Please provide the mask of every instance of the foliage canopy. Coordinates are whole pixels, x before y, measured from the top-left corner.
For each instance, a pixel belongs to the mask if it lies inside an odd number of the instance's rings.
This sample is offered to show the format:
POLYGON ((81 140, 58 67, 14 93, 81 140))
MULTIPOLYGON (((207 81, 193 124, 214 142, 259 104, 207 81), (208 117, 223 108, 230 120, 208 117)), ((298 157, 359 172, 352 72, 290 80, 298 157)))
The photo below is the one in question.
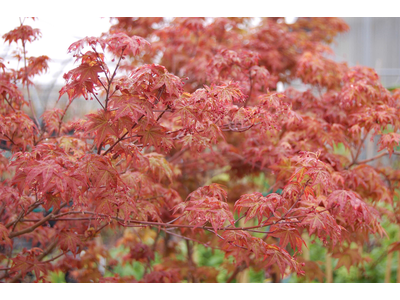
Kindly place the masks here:
POLYGON ((37 118, 28 93, 33 78, 47 71, 49 56, 27 57, 27 44, 40 38, 40 31, 23 24, 3 36, 5 42, 15 43, 20 47, 16 57, 21 63, 19 69, 9 69, 0 57, 0 135, 2 151, 0 155, 0 280, 5 282, 48 281, 48 275, 63 272, 67 281, 88 282, 232 282, 243 269, 249 268, 277 281, 292 272, 310 279, 322 280, 316 264, 301 257, 302 250, 310 240, 317 239, 346 268, 363 263, 362 247, 371 236, 385 236, 380 221, 383 215, 393 223, 399 223, 398 187, 400 174, 395 168, 366 164, 384 156, 396 159, 399 140, 400 90, 390 92, 382 86, 375 71, 365 67, 351 67, 328 58, 331 53, 329 45, 337 34, 348 30, 348 26, 338 18, 301 18, 292 24, 286 24, 283 18, 263 18, 256 26, 249 18, 116 18, 108 32, 99 37, 87 37, 72 44, 67 51, 75 56, 76 67, 63 75, 66 83, 59 93, 69 98, 66 107, 50 109, 37 118), (99 109, 80 119, 65 120, 67 110, 79 96, 98 103, 99 109), (380 154, 367 160, 359 160, 365 139, 379 137, 380 154), (218 268, 195 257, 200 248, 225 257, 218 268), (278 83, 288 85, 296 81, 305 84, 304 92, 289 87, 283 92, 276 91, 278 83), (139 273, 125 274, 122 269, 128 265, 141 269, 139 273), (25 240, 32 246, 22 249, 17 247, 25 240), (22 89, 27 90, 27 99, 23 96, 22 89))

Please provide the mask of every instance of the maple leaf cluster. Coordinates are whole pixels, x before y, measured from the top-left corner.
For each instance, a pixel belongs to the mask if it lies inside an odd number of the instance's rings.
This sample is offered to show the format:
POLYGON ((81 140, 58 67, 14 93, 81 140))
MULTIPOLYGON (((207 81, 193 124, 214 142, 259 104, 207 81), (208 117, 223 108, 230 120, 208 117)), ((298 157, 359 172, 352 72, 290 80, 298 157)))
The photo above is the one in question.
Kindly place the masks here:
POLYGON ((0 176, 0 281, 19 282, 28 280, 47 281, 50 272, 63 272, 68 282, 217 282, 218 270, 209 266, 199 265, 194 254, 198 245, 224 252, 227 261, 222 265, 230 275, 224 280, 231 283, 239 272, 247 268, 263 271, 266 277, 282 278, 293 272, 321 277, 318 264, 302 259, 301 254, 309 239, 319 239, 331 254, 339 259, 339 265, 362 264, 364 260, 354 246, 361 248, 371 235, 384 236, 385 232, 379 222, 384 215, 400 223, 396 192, 400 177, 392 167, 379 168, 374 162, 385 155, 395 160, 399 143, 400 91, 390 92, 384 88, 374 70, 362 67, 350 67, 327 58, 331 50, 328 45, 338 33, 348 30, 347 24, 336 18, 301 18, 293 24, 286 24, 282 18, 263 18, 256 26, 247 18, 116 18, 108 32, 99 37, 87 37, 74 43, 68 48, 78 66, 63 75, 66 83, 59 93, 68 97, 67 105, 47 110, 38 118, 27 110, 31 105, 17 84, 28 90, 33 78, 47 71, 48 56, 26 57, 26 43, 40 38, 40 30, 22 25, 3 36, 5 42, 22 44, 20 59, 24 66, 16 70, 7 68, 0 57, 0 176), (65 120, 67 111, 78 97, 97 102, 98 109, 89 113, 82 119, 65 120), (365 140, 379 136, 380 155, 364 160, 359 160, 365 140), (125 275, 117 272, 118 266, 139 263, 144 269, 141 276, 125 275), (302 92, 289 88, 282 92, 277 91, 278 82, 288 85, 294 80, 301 80, 308 89, 302 92), (24 240, 32 246, 22 249, 16 247, 16 240, 24 240), (115 256, 108 249, 115 246, 126 251, 115 256), (346 152, 336 151, 342 145, 346 152))

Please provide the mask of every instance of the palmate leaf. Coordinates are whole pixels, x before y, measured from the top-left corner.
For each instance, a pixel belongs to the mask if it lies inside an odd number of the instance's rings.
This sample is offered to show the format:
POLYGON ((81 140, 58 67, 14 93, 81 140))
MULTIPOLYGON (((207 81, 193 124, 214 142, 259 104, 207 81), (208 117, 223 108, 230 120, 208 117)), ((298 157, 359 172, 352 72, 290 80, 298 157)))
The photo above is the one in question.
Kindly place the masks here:
POLYGON ((80 169, 86 178, 86 182, 91 186, 100 187, 104 186, 108 188, 116 187, 120 179, 119 175, 117 171, 111 164, 108 158, 100 155, 92 154, 86 156, 84 160, 81 164, 80 169))
POLYGON ((296 272, 299 274, 304 274, 304 273, 301 269, 299 263, 291 257, 289 253, 285 250, 274 245, 267 245, 267 247, 265 259, 267 263, 267 267, 269 265, 277 265, 280 271, 282 278, 285 276, 285 271, 288 266, 291 270, 296 272))
POLYGON ((211 148, 211 141, 208 137, 197 134, 191 135, 193 134, 187 134, 180 140, 182 143, 183 147, 199 152, 201 152, 206 148, 211 148))
POLYGON ((145 100, 140 98, 139 95, 133 95, 123 91, 121 95, 114 95, 111 99, 111 104, 113 108, 117 109, 114 119, 117 120, 122 117, 129 116, 134 122, 138 122, 142 115, 146 116, 151 120, 153 113, 151 109, 151 103, 145 100))
POLYGON ((174 100, 180 97, 183 92, 183 88, 184 82, 180 78, 173 74, 169 73, 165 67, 157 64, 148 64, 137 67, 133 72, 131 76, 132 80, 132 85, 131 89, 135 90, 137 92, 142 93, 148 96, 150 100, 156 100, 157 102, 160 100, 167 105, 172 105, 174 100), (159 93, 158 92, 162 89, 163 92, 160 95, 161 99, 155 99, 155 92, 159 93))
POLYGON ((371 232, 376 233, 376 232, 380 233, 384 232, 382 228, 379 223, 379 215, 377 211, 371 206, 362 200, 358 194, 352 191, 340 190, 336 190, 327 198, 327 202, 334 216, 340 215, 345 220, 347 225, 354 230, 361 229, 367 226, 371 232))
POLYGON ((47 161, 40 161, 38 165, 31 169, 26 178, 26 184, 29 184, 33 182, 33 181, 40 182, 43 190, 46 190, 51 179, 55 176, 59 176, 61 175, 63 171, 61 166, 57 164, 54 160, 51 160, 47 161))
POLYGON ((324 242, 326 243, 328 236, 334 244, 340 240, 341 240, 341 233, 342 227, 337 224, 335 220, 330 214, 329 212, 325 210, 321 207, 317 207, 316 213, 311 213, 306 216, 300 224, 305 225, 308 227, 310 235, 314 233, 324 242))
POLYGON ((114 191, 108 191, 101 193, 99 196, 95 197, 96 208, 96 212, 105 214, 110 215, 110 216, 115 214, 117 209, 117 205, 118 205, 114 195, 114 191))
POLYGON ((248 208, 246 214, 245 222, 252 218, 257 216, 258 218, 260 224, 263 218, 264 217, 269 217, 276 209, 276 208, 282 204, 284 200, 282 196, 273 192, 265 197, 259 192, 251 194, 244 194, 235 202, 234 209, 237 210, 239 214, 244 208, 248 208))
POLYGON ((76 42, 73 43, 69 46, 68 51, 69 53, 74 52, 77 54, 80 54, 82 49, 87 45, 94 47, 97 45, 101 45, 100 46, 103 50, 104 51, 106 44, 104 39, 97 37, 86 37, 82 39, 81 39, 76 42))
POLYGON ((233 247, 237 247, 238 246, 247 248, 248 246, 248 242, 252 237, 248 232, 241 230, 226 230, 228 231, 224 231, 222 235, 224 238, 223 242, 223 246, 225 249, 229 249, 233 247))
POLYGON ((174 106, 175 110, 175 111, 172 116, 179 118, 183 126, 188 128, 191 127, 195 127, 196 123, 202 121, 202 115, 199 111, 195 104, 193 103, 191 95, 187 93, 184 93, 179 100, 177 100, 174 106))
POLYGON ((241 90, 238 82, 229 82, 223 84, 219 86, 212 86, 212 91, 217 94, 216 95, 217 99, 225 104, 231 104, 235 102, 244 102, 246 98, 246 97, 241 90))
POLYGON ((149 42, 143 38, 138 36, 134 36, 130 37, 124 33, 116 33, 111 35, 106 39, 106 43, 110 52, 117 56, 126 55, 130 55, 135 56, 137 55, 146 48, 150 46, 149 42))
POLYGON ((222 201, 218 198, 214 196, 208 196, 207 193, 214 194, 215 191, 207 189, 202 189, 201 187, 197 194, 194 194, 194 200, 191 198, 193 193, 188 196, 189 201, 183 202, 174 207, 174 214, 178 211, 182 211, 184 220, 197 227, 202 226, 208 222, 210 222, 215 232, 224 225, 225 221, 229 221, 233 226, 234 220, 232 213, 230 212, 228 204, 222 201))
POLYGON ((86 115, 88 119, 88 123, 86 125, 86 132, 88 133, 95 132, 95 141, 98 148, 108 135, 118 136, 118 132, 114 128, 112 120, 114 119, 112 112, 102 110, 98 110, 97 114, 90 114, 86 115))
POLYGON ((45 111, 42 116, 42 118, 48 132, 48 133, 57 132, 59 127, 61 117, 63 113, 63 111, 61 109, 55 108, 54 109, 45 111))
POLYGON ((47 274, 48 270, 48 267, 46 267, 46 264, 42 262, 37 259, 37 254, 35 250, 42 250, 37 248, 34 248, 30 250, 22 253, 27 254, 27 255, 18 254, 16 257, 12 258, 13 265, 12 266, 10 271, 11 273, 20 271, 23 279, 27 273, 33 271, 35 274, 37 279, 39 279, 41 273, 46 274, 47 274))
POLYGON ((90 62, 92 63, 87 62, 82 64, 78 67, 70 71, 64 75, 64 79, 69 83, 61 89, 59 99, 63 94, 67 93, 70 101, 71 101, 81 95, 88 99, 87 92, 94 93, 95 86, 99 85, 98 73, 104 73, 103 68, 95 61, 90 62))
POLYGON ((173 170, 171 165, 166 159, 164 155, 156 153, 149 153, 144 156, 148 160, 149 164, 148 163, 148 168, 156 180, 161 181, 165 178, 166 178, 171 182, 173 181, 174 175, 173 170))
POLYGON ((102 73, 104 72, 100 65, 99 65, 95 63, 83 63, 78 67, 70 71, 70 73, 74 79, 75 79, 81 82, 88 81, 92 81, 95 85, 98 81, 98 73, 102 73))
POLYGON ((199 200, 205 196, 214 197, 215 197, 221 201, 227 201, 227 193, 224 189, 222 185, 215 183, 213 183, 208 186, 204 186, 199 188, 188 195, 187 199, 194 200, 199 200))
POLYGON ((158 207, 152 203, 148 201, 142 200, 144 201, 136 201, 135 205, 137 209, 137 219, 140 220, 146 221, 150 220, 155 221, 162 222, 161 218, 160 217, 160 211, 158 207))
POLYGON ((82 243, 80 238, 77 233, 70 230, 63 230, 58 234, 59 242, 58 244, 61 250, 65 252, 71 251, 75 257, 76 253, 78 252, 78 248, 82 243))
POLYGON ((173 147, 173 143, 171 139, 165 134, 168 131, 163 126, 156 124, 157 125, 152 125, 148 124, 148 125, 144 127, 142 125, 138 133, 138 135, 142 136, 142 142, 144 146, 153 146, 158 150, 162 149, 166 151, 168 151, 173 147))
POLYGON ((380 149, 379 147, 378 152, 384 149, 385 147, 388 150, 390 157, 394 151, 394 148, 398 146, 399 146, 400 138, 400 134, 393 132, 392 133, 384 134, 381 137, 378 143, 379 145, 380 143, 380 149))
POLYGON ((124 219, 125 222, 127 222, 131 216, 131 214, 136 215, 138 214, 138 210, 137 210, 136 206, 131 199, 129 199, 127 198, 119 204, 118 205, 118 211, 123 214, 122 215, 124 219))
POLYGON ((268 235, 278 238, 279 238, 279 245, 281 248, 285 248, 287 244, 291 243, 290 244, 291 248, 295 251, 297 247, 297 251, 301 252, 302 244, 306 245, 299 232, 296 228, 294 228, 284 225, 274 225, 276 226, 271 226, 271 231, 273 232, 268 235))
MULTIPOLYGON (((300 268, 299 264, 294 260, 286 250, 275 245, 268 244, 260 238, 255 237, 244 231, 240 231, 230 232, 224 232, 223 237, 225 238, 223 246, 225 250, 232 251, 234 253, 240 249, 240 252, 248 252, 248 256, 250 256, 250 253, 254 253, 256 259, 262 259, 266 263, 265 267, 272 265, 277 265, 283 279, 285 271, 288 266, 292 271, 295 271, 300 274, 304 272, 300 268)), ((241 257, 239 253, 235 254, 239 257, 241 257)), ((248 261, 245 257, 243 261, 248 261)))

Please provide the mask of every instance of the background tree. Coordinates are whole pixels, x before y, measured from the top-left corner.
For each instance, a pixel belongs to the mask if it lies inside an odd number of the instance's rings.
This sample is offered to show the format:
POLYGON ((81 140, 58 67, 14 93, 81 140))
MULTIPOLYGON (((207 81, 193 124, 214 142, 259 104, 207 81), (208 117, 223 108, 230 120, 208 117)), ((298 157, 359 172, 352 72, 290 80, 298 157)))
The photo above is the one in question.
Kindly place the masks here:
POLYGON ((6 42, 22 45, 17 56, 23 67, 9 70, 1 60, 0 95, 0 137, 2 141, 0 203, 0 231, 2 251, 0 258, 1 281, 47 281, 49 273, 63 272, 66 281, 89 282, 182 282, 231 282, 246 268, 277 281, 294 271, 308 280, 323 279, 316 263, 298 256, 307 241, 320 240, 331 256, 339 258, 338 266, 361 265, 366 258, 361 249, 372 235, 385 236, 380 220, 383 215, 393 223, 398 223, 398 172, 393 168, 367 164, 386 155, 394 159, 399 140, 399 91, 390 92, 382 86, 374 70, 362 67, 349 67, 329 59, 330 44, 335 35, 348 29, 344 22, 335 18, 301 18, 293 24, 286 24, 283 18, 265 18, 257 23, 248 18, 118 18, 102 37, 87 37, 72 44, 68 50, 76 59, 77 67, 64 74, 66 84, 60 91, 60 97, 67 94, 69 102, 65 107, 49 110, 37 118, 33 109, 29 118, 26 110, 30 105, 29 87, 33 77, 46 71, 48 57, 27 57, 26 44, 40 37, 40 31, 24 24, 3 36, 6 42), (64 121, 66 112, 78 97, 98 102, 100 108, 83 119, 64 121), (381 154, 368 160, 359 160, 365 138, 379 136, 381 154), (198 252, 222 254, 227 258, 216 267, 201 261, 198 252), (297 80, 307 85, 305 92, 289 88, 283 92, 276 91, 278 83, 289 84, 297 80), (21 240, 29 241, 32 247, 20 250, 15 244, 21 240), (137 269, 137 274, 123 274, 127 265, 137 269), (27 90, 28 100, 24 99, 17 83, 27 90))

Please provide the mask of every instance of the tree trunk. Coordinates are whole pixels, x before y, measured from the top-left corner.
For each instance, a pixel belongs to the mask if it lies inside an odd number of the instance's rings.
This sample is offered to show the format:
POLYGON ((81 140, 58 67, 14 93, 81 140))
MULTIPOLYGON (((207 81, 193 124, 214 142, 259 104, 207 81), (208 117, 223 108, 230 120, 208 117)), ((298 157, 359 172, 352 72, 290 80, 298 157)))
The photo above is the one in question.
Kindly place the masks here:
POLYGON ((387 259, 387 264, 385 274, 385 283, 390 283, 391 277, 391 268, 393 252, 392 252, 388 254, 387 259))
POLYGON ((327 253, 326 258, 326 283, 331 283, 333 282, 333 278, 332 261, 331 254, 327 253))

